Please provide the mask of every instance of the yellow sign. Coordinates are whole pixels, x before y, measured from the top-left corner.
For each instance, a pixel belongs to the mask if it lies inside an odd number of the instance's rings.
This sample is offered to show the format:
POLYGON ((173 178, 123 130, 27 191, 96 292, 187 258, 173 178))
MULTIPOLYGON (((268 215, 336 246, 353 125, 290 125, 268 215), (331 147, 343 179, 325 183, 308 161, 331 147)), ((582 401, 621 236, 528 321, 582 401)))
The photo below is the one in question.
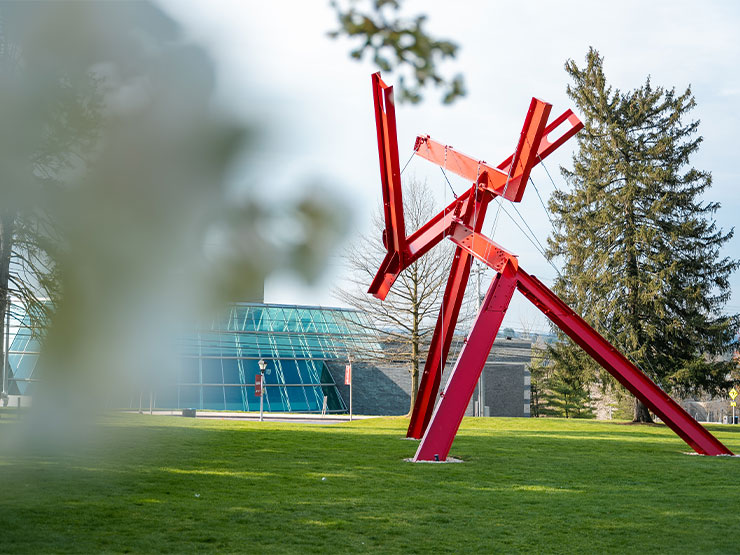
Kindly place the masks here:
POLYGON ((732 401, 731 404, 732 407, 736 407, 737 406, 735 401, 732 401))
POLYGON ((729 391, 729 395, 733 401, 738 395, 738 392, 734 387, 729 391))

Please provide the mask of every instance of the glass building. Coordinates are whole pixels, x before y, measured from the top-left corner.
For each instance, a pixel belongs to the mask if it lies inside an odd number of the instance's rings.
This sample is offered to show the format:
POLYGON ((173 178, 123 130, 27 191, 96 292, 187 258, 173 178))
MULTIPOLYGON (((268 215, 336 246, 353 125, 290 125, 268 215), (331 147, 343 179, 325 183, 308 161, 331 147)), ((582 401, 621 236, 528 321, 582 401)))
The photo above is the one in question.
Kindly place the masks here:
POLYGON ((36 380, 33 376, 40 349, 40 344, 37 335, 33 334, 30 327, 30 317, 15 305, 11 304, 9 314, 6 323, 6 332, 13 339, 8 342, 7 356, 8 370, 4 376, 6 392, 11 395, 28 395, 32 393, 32 383, 36 380))
MULTIPOLYGON (((364 314, 353 310, 333 308, 255 303, 237 303, 230 306, 223 316, 182 337, 178 345, 178 364, 175 383, 158 387, 152 398, 156 409, 192 408, 208 410, 259 411, 260 399, 255 394, 255 380, 260 374, 258 360, 266 361, 264 411, 277 412, 346 412, 347 408, 327 367, 327 362, 354 360, 379 351, 378 341, 368 334, 364 314)), ((33 386, 33 372, 38 356, 39 344, 25 324, 17 330, 9 348, 10 384, 9 394, 30 394, 33 386)), ((137 409, 140 400, 135 399, 137 409)))

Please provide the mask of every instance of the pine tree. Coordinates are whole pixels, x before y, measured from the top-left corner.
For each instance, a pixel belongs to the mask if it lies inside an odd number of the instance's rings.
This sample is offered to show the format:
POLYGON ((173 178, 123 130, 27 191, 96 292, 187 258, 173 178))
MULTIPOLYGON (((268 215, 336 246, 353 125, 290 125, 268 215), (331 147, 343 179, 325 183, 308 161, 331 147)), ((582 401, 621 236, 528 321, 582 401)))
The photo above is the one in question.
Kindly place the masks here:
POLYGON ((537 386, 541 389, 541 407, 539 412, 543 415, 558 416, 568 418, 593 418, 594 414, 591 405, 591 400, 589 389, 593 376, 588 364, 583 364, 585 354, 581 349, 561 348, 548 346, 548 353, 547 357, 550 363, 550 367, 537 386))
POLYGON ((585 388, 586 384, 580 383, 569 373, 553 375, 547 384, 547 390, 542 393, 542 402, 544 406, 540 408, 540 414, 548 416, 555 416, 569 418, 593 418, 594 414, 590 404, 590 397, 588 392, 585 388))
MULTIPOLYGON (((652 85, 650 79, 633 91, 623 92, 608 85, 603 70, 603 58, 592 47, 586 57, 586 66, 580 69, 572 59, 564 65, 573 82, 566 90, 584 119, 585 128, 578 136, 578 148, 571 170, 561 168, 570 190, 554 193, 549 205, 555 216, 555 229, 549 243, 549 255, 562 257, 565 270, 554 286, 558 294, 664 389, 680 396, 701 391, 715 393, 726 388, 731 363, 717 360, 730 349, 740 322, 738 315, 726 316, 721 312, 730 295, 728 278, 739 262, 720 255, 720 247, 734 235, 717 228, 712 216, 721 205, 702 199, 711 185, 711 173, 692 168, 689 159, 699 148, 703 138, 697 134, 699 122, 687 119, 696 102, 690 88, 681 93, 652 85)), ((562 356, 555 366, 567 367, 573 356, 565 352, 575 346, 564 342, 556 348, 562 356)), ((651 416, 644 405, 635 399, 635 421, 649 421, 651 416)))

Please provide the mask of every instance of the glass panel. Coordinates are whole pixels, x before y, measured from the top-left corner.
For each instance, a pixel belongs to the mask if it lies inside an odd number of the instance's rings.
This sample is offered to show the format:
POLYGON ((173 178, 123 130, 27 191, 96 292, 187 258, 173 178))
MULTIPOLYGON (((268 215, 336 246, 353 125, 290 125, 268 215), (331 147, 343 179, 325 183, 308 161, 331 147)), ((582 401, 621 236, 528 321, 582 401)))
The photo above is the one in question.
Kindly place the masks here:
POLYGON ((237 352, 239 356, 254 357, 258 357, 260 352, 257 345, 257 335, 252 335, 242 334, 236 337, 238 347, 237 348, 237 352))
MULTIPOLYGON (((222 359, 223 373, 223 379, 225 384, 238 384, 242 383, 240 378, 239 369, 239 361, 234 359, 222 359)), ((230 389, 239 389, 237 388, 227 388, 230 389)))
POLYGON ((294 308, 285 308, 284 311, 286 320, 285 327, 285 331, 294 332, 300 331, 299 318, 298 311, 294 308))
MULTIPOLYGON (((327 396, 327 410, 332 411, 343 411, 347 410, 341 397, 339 394, 335 385, 322 387, 323 395, 327 396)), ((328 383, 333 384, 335 383, 326 365, 322 363, 321 379, 322 383, 328 383)))
POLYGON ((31 338, 31 331, 26 328, 20 328, 16 333, 14 338, 10 344, 9 351, 23 351, 27 350, 27 346, 31 338))
POLYGON ((280 390, 285 388, 275 387, 266 387, 265 390, 266 395, 265 402, 265 410, 268 410, 272 412, 284 412, 288 411, 288 407, 284 405, 280 390))
POLYGON ((311 318, 310 311, 307 309, 299 309, 299 315, 301 330, 305 332, 316 332, 316 328, 311 318))
POLYGON ((281 365, 284 379, 284 383, 293 384, 298 384, 303 383, 297 367, 296 361, 287 359, 281 359, 281 365))
POLYGON ((303 389, 307 388, 299 387, 285 387, 290 403, 291 412, 300 412, 309 410, 309 404, 303 389))
POLYGON ((243 388, 239 387, 225 387, 225 409, 228 410, 240 411, 247 410, 243 403, 242 392, 243 388))
POLYGON ((312 319, 314 323, 316 332, 321 333, 327 333, 328 329, 323 317, 323 312, 320 310, 310 310, 310 314, 312 319))
POLYGON ((329 333, 339 333, 340 329, 336 322, 335 316, 332 311, 326 311, 322 314, 326 322, 329 333))
POLYGON ((200 386, 181 386, 179 396, 179 408, 201 408, 200 397, 200 386))
POLYGON ((253 377, 252 380, 247 382, 248 384, 245 390, 246 392, 246 398, 248 405, 248 410, 254 411, 259 409, 259 397, 255 396, 255 391, 254 384, 255 382, 253 377))
POLYGON ((267 318, 265 321, 266 325, 262 326, 264 331, 282 331, 284 324, 284 317, 281 308, 271 307, 266 310, 267 318))
POLYGON ((305 389, 310 411, 319 412, 323 409, 323 394, 320 387, 307 387, 303 389, 305 389))
POLYGON ((300 361, 296 361, 296 366, 300 375, 300 383, 310 384, 313 383, 317 383, 313 376, 308 367, 310 362, 302 360, 298 360, 300 361))
POLYGON ((200 358, 181 358, 180 384, 181 383, 197 384, 201 382, 200 377, 200 358))
POLYGON ((218 334, 214 333, 203 333, 200 335, 201 349, 201 354, 205 356, 221 356, 220 340, 218 334))
POLYGON ((223 379, 222 362, 220 358, 215 359, 209 358, 202 358, 202 379, 204 384, 224 384, 223 379))
POLYGON ((306 335, 306 346, 308 350, 308 357, 322 357, 322 350, 319 341, 318 337, 314 335, 306 335))
POLYGON ((203 408, 211 410, 224 410, 225 406, 225 400, 224 387, 215 387, 203 386, 203 408))
POLYGON ((259 307, 249 307, 248 314, 245 320, 244 325, 242 329, 245 331, 253 331, 261 329, 262 314, 264 309, 259 307))

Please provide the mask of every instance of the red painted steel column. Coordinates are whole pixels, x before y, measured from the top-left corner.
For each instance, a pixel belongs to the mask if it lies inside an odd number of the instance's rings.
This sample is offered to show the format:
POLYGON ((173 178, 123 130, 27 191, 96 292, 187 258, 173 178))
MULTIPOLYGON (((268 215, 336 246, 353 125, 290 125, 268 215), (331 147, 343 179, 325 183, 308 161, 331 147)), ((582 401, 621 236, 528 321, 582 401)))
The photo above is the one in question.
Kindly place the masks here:
POLYGON ((698 453, 706 455, 732 455, 731 451, 695 420, 677 403, 590 326, 551 291, 536 278, 519 269, 517 280, 517 286, 522 293, 575 342, 579 345, 624 386, 654 412, 661 420, 698 453))
POLYGON ((436 325, 419 385, 416 401, 413 407, 409 425, 406 437, 418 439, 422 437, 430 419, 439 389, 444 363, 447 358, 468 280, 470 272, 472 258, 469 253, 457 246, 444 294, 442 307, 436 325))
MULTIPOLYGON (((459 246, 456 249, 434 332, 421 378, 406 437, 418 439, 422 437, 430 421, 438 393, 442 375, 448 355, 468 281, 472 260, 471 255, 459 246)), ((474 196, 470 195, 465 204, 465 212, 463 220, 480 230, 484 221, 488 204, 491 197, 483 194, 474 187, 473 192, 477 191, 478 204, 473 205, 474 196)))
POLYGON ((502 272, 495 277, 488 291, 471 333, 461 353, 414 458, 414 461, 446 460, 451 446, 473 393, 480 374, 483 369, 515 288, 517 271, 513 264, 507 262, 502 272))
POLYGON ((379 157, 385 226, 383 234, 383 242, 388 252, 378 273, 369 288, 369 292, 383 299, 387 294, 396 276, 403 269, 406 252, 406 237, 403 208, 402 191, 398 153, 395 111, 392 87, 387 86, 382 80, 378 72, 372 75, 372 83, 379 157))

